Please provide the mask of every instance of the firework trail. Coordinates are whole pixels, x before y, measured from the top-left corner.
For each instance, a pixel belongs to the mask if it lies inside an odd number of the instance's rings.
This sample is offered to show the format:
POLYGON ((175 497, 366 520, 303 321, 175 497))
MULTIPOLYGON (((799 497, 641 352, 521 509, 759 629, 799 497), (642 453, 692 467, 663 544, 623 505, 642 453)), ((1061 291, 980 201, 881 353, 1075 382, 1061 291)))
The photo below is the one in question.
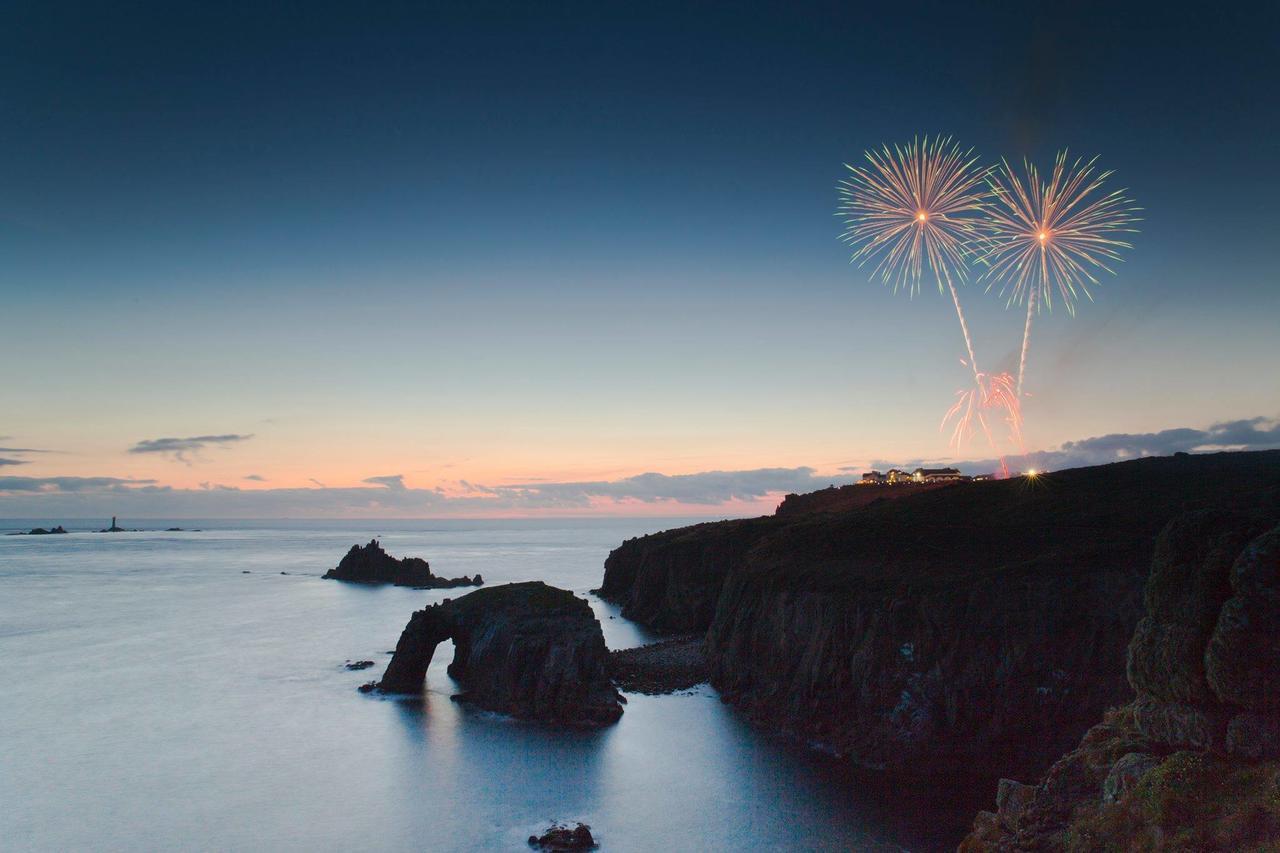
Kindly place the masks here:
POLYGON ((976 379, 979 372, 968 327, 954 282, 966 278, 966 261, 981 234, 983 202, 987 194, 988 169, 980 167, 971 149, 965 152, 948 137, 926 138, 902 145, 864 152, 868 166, 846 166, 851 174, 838 185, 841 198, 837 215, 844 216, 846 226, 840 238, 853 249, 851 261, 860 265, 875 261, 870 277, 915 296, 926 264, 940 291, 949 290, 963 334, 970 367, 976 379))
POLYGON ((986 411, 1005 410, 1004 419, 1011 438, 1020 453, 1025 453, 1022 437, 1022 416, 1013 376, 1006 372, 990 376, 979 373, 974 388, 957 390, 955 403, 945 414, 939 428, 944 430, 953 422, 950 444, 957 447, 963 444, 973 432, 975 420, 980 427, 988 442, 997 453, 1003 477, 1009 477, 1009 470, 1003 454, 999 453, 987 420, 986 411))
MULTIPOLYGON (((1007 373, 991 378, 980 370, 955 282, 965 280, 967 264, 984 235, 989 169, 980 166, 971 149, 965 152, 948 137, 925 138, 900 146, 865 152, 866 166, 847 166, 851 174, 838 185, 841 199, 837 215, 844 216, 845 228, 840 238, 853 249, 851 261, 861 266, 874 262, 870 277, 913 296, 918 293, 925 268, 932 274, 940 292, 949 291, 959 322, 973 379, 973 387, 957 392, 957 400, 944 417, 942 428, 954 420, 952 443, 958 445, 971 435, 977 422, 993 450, 1000 455, 983 411, 1003 408, 1012 435, 1020 446, 1021 415, 1018 395, 1007 393, 1013 382, 1007 373)), ((1008 473, 1001 454, 1001 467, 1008 473)))
POLYGON ((1019 175, 1003 160, 999 169, 987 175, 993 201, 987 207, 981 260, 987 267, 982 276, 989 290, 998 284, 1009 305, 1025 303, 1027 309, 1015 396, 1022 395, 1033 317, 1043 305, 1051 310, 1055 293, 1072 317, 1081 295, 1092 301, 1090 286, 1100 284, 1094 272, 1115 273, 1108 264, 1121 260, 1120 250, 1131 248, 1131 244, 1113 235, 1136 232, 1137 209, 1122 189, 1104 193, 1101 188, 1113 172, 1095 170, 1096 157, 1086 162, 1079 158, 1068 166, 1066 150, 1059 152, 1047 182, 1032 163, 1024 161, 1025 177, 1019 175))

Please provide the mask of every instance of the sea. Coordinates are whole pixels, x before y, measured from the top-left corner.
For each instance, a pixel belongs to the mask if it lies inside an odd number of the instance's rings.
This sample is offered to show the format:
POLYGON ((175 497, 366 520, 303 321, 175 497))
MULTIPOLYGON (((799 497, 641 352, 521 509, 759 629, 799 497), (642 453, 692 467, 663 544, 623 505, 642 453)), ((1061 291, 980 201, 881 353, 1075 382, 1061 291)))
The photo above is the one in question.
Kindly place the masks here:
POLYGON ((437 648, 421 699, 386 698, 358 693, 359 684, 379 677, 412 611, 467 590, 426 591, 350 584, 321 578, 351 546, 377 537, 394 556, 423 556, 438 576, 483 575, 487 585, 538 579, 588 599, 611 648, 633 647, 658 639, 588 592, 600 583, 606 554, 625 539, 694 520, 614 519, 391 521, 261 521, 120 519, 138 532, 96 533, 106 520, 0 519, 0 534, 63 522, 68 535, 0 537, 0 850, 422 851, 529 850, 526 839, 557 821, 589 823, 602 850, 935 850, 953 848, 974 813, 949 792, 931 792, 883 779, 749 723, 708 686, 669 696, 629 695, 620 723, 599 731, 563 731, 474 710, 451 701, 450 643, 437 648), (374 660, 372 669, 348 671, 347 661, 374 660))

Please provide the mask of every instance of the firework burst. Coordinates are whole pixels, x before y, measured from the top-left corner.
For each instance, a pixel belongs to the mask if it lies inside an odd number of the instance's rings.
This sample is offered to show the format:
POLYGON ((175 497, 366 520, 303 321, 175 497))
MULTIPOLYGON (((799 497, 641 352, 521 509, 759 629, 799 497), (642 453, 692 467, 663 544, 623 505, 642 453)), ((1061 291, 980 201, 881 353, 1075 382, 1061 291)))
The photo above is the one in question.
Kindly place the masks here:
POLYGON ((1096 273, 1115 273, 1109 264, 1121 260, 1121 251, 1132 245, 1118 236, 1136 231, 1138 210, 1120 189, 1106 193, 1101 188, 1113 172, 1095 170, 1096 158, 1086 162, 1079 158, 1069 165, 1067 151, 1058 153, 1050 176, 1044 181, 1034 164, 1024 161, 1025 176, 1017 174, 1006 161, 987 177, 993 201, 987 207, 981 255, 988 291, 996 286, 1009 305, 1025 303, 1027 311, 1015 395, 1022 394, 1033 315, 1043 306, 1052 310, 1055 295, 1073 317, 1080 297, 1092 300, 1091 286, 1099 285, 1096 273))
POLYGON ((981 231, 988 170, 979 166, 977 157, 947 137, 923 138, 901 146, 865 152, 866 166, 846 166, 850 174, 839 184, 840 202, 837 214, 846 220, 841 239, 853 249, 851 261, 861 266, 874 262, 870 277, 914 296, 918 291, 926 267, 933 276, 940 292, 949 290, 959 319, 971 370, 978 375, 972 342, 955 283, 966 279, 966 266, 981 231))

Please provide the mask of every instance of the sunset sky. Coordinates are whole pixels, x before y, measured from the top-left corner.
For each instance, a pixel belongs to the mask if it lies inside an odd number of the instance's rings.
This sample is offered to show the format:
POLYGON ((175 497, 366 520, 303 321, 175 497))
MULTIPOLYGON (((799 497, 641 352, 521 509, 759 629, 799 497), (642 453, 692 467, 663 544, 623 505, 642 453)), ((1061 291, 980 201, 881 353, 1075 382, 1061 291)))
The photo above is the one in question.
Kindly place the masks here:
MULTIPOLYGON (((951 449, 938 421, 966 377, 952 307, 930 287, 912 301, 866 279, 838 240, 836 183, 865 148, 929 133, 952 134, 986 158, 1050 162, 1057 147, 1099 159, 1144 210, 1134 249, 1074 319, 1059 311, 1038 319, 1027 381, 1027 445, 1062 466, 1179 449, 1280 446, 1280 284, 1276 279, 1277 9, 1234 3, 1189 17, 1172 6, 1022 4, 986 15, 938 2, 857 12, 856 4, 719 6, 461 4, 451 12, 426 4, 194 5, 10 3, 0 14, 0 517, 389 515, 408 516, 568 513, 733 514, 770 510, 782 493, 846 481, 869 464, 990 459, 980 444, 951 449)), ((1004 369, 1015 367, 1023 315, 973 284, 962 292, 980 355, 1004 369)))

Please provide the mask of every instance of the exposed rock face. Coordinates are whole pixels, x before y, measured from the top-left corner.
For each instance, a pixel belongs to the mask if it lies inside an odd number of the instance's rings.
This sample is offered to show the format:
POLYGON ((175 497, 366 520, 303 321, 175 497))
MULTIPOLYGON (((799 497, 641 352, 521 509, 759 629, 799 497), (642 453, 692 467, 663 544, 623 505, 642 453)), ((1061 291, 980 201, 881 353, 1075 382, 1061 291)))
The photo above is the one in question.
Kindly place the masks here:
POLYGON ((779 519, 760 518, 701 524, 628 540, 608 555, 602 587, 594 592, 600 597, 621 605, 623 616, 661 631, 675 633, 704 632, 711 622, 724 580, 730 568, 741 563, 747 551, 766 534, 780 526, 779 519))
POLYGON ((565 725, 596 726, 614 723, 622 713, 619 695, 609 681, 609 655, 599 625, 586 601, 537 581, 489 588, 415 612, 402 634, 379 687, 383 692, 420 693, 426 672, 438 643, 452 638, 456 650, 448 672, 465 690, 456 698, 486 709, 518 717, 565 725))
POLYGON ((696 630, 706 623, 706 651, 712 685, 752 717, 864 764, 917 775, 963 773, 1034 777, 1072 746, 1107 707, 1129 699, 1124 653, 1143 611, 1142 591, 1158 533, 1171 517, 1196 507, 1276 505, 1280 487, 1280 451, 1149 459, 1053 473, 1035 483, 1017 480, 948 487, 839 512, 705 524, 629 541, 610 555, 601 594, 623 604, 625 616, 666 630, 696 630))
POLYGON ((483 581, 480 575, 450 579, 438 577, 432 574, 427 561, 416 557, 394 558, 385 551, 377 540, 371 540, 368 545, 352 547, 336 568, 327 572, 323 578, 370 584, 389 584, 419 588, 450 588, 482 585, 483 581))
POLYGON ((1280 839, 1280 698, 1280 526, 1258 535, 1276 516, 1201 510, 1172 521, 1159 539, 1145 593, 1146 610, 1128 650, 1128 677, 1138 698, 1089 730, 1079 746, 1056 762, 1037 786, 1002 780, 996 812, 981 813, 961 850, 1250 849, 1280 839), (1016 802, 1003 795, 1007 787, 1020 792, 1016 802))

